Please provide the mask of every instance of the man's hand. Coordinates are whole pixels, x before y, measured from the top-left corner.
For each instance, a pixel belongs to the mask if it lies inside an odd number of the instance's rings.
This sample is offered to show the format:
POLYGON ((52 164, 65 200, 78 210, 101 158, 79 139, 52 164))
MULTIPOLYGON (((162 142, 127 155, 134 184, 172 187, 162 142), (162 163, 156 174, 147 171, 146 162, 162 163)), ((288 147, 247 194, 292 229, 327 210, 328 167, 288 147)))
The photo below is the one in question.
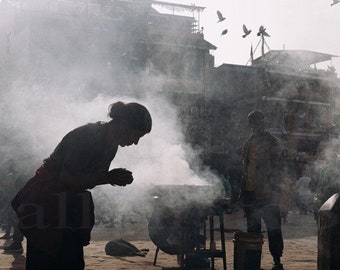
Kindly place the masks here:
POLYGON ((116 168, 118 169, 109 170, 111 171, 107 172, 107 177, 108 181, 111 185, 115 185, 124 186, 132 183, 133 181, 133 179, 132 172, 123 168, 116 168))

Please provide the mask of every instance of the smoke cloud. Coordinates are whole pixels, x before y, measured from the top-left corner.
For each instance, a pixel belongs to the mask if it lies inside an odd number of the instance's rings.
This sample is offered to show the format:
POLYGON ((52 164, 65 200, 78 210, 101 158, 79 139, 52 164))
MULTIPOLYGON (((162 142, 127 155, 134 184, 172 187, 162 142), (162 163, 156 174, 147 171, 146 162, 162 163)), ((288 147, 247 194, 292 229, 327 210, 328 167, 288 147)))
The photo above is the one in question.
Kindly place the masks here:
MULTIPOLYGON (((67 86, 56 89, 47 85, 39 84, 28 87, 22 82, 18 82, 6 93, 2 93, 1 104, 2 111, 1 124, 5 131, 0 143, 5 146, 5 156, 12 159, 16 160, 19 167, 29 169, 30 173, 39 166, 43 159, 47 157, 65 134, 76 127, 90 122, 103 121, 108 121, 107 112, 110 104, 119 100, 127 102, 134 101, 142 103, 150 110, 153 120, 153 128, 150 134, 145 135, 137 146, 119 148, 111 168, 122 167, 132 170, 135 180, 131 187, 122 188, 106 186, 95 189, 94 194, 98 202, 107 202, 109 205, 104 207, 123 211, 134 204, 134 200, 141 200, 138 193, 142 193, 142 199, 149 195, 144 195, 139 187, 174 184, 179 185, 205 185, 218 182, 218 178, 209 171, 203 172, 197 171, 199 164, 195 153, 185 141, 175 107, 163 97, 159 95, 155 97, 146 96, 142 99, 137 99, 133 97, 115 96, 100 94, 91 99, 83 98, 80 90, 74 91, 67 86), (103 192, 109 197, 107 201, 100 198, 103 192), (131 198, 131 205, 127 203, 126 197, 131 198), (109 208, 110 203, 119 205, 109 208), (119 200, 122 200, 124 207, 120 205, 119 200)), ((97 205, 98 210, 103 206, 97 205)))
MULTIPOLYGON (((11 36, 7 43, 8 53, 6 69, 2 69, 3 86, 0 93, 0 125, 3 131, 0 140, 3 147, 1 165, 13 158, 27 180, 41 164, 44 158, 48 157, 65 134, 76 127, 92 122, 109 120, 107 114, 109 105, 119 100, 127 102, 133 101, 142 103, 150 110, 153 120, 153 127, 151 133, 142 138, 137 146, 119 148, 111 167, 116 168, 121 167, 131 170, 134 176, 133 185, 122 188, 105 185, 93 189, 97 217, 102 220, 117 222, 122 221, 124 216, 138 212, 150 212, 152 208, 152 189, 157 185, 180 185, 195 186, 210 185, 214 191, 211 195, 201 194, 209 201, 221 195, 220 179, 207 168, 203 168, 198 155, 185 140, 177 110, 165 93, 163 84, 172 80, 163 75, 148 62, 141 64, 134 54, 136 45, 133 33, 140 33, 137 28, 131 32, 139 23, 137 19, 123 20, 125 27, 130 30, 124 33, 93 17, 80 17, 76 20, 71 16, 65 16, 63 21, 52 12, 38 13, 31 17, 25 17, 25 13, 13 15, 13 7, 9 6, 5 9, 7 17, 15 16, 16 20, 9 19, 8 28, 2 29, 1 37, 11 36), (112 40, 120 40, 124 48, 113 47, 112 40)), ((24 7, 41 11, 48 7, 44 6, 24 7)), ((51 9, 60 7, 49 6, 51 9)))

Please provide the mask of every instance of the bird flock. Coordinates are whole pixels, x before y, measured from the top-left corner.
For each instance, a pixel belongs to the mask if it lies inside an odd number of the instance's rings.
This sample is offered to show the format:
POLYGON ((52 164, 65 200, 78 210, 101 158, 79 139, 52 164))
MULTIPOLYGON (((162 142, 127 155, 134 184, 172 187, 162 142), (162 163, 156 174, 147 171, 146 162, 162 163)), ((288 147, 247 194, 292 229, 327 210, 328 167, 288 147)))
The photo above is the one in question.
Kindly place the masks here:
MULTIPOLYGON (((270 37, 270 36, 266 31, 266 29, 262 24, 259 28, 257 35, 257 36, 266 37, 270 37)), ((250 28, 249 30, 245 24, 243 24, 243 33, 242 38, 246 38, 252 31, 250 28)), ((218 19, 217 23, 223 22, 226 19, 223 15, 221 11, 217 10, 217 13, 218 19)), ((224 29, 221 33, 221 35, 225 35, 228 33, 228 29, 224 29)), ((339 1, 340 3, 340 0, 333 0, 335 1, 339 1)))
MULTIPOLYGON (((257 35, 257 36, 266 37, 270 37, 270 35, 266 32, 266 28, 263 28, 265 27, 261 25, 259 28, 257 35)), ((244 23, 243 25, 243 33, 242 37, 245 38, 253 31, 249 29, 248 29, 244 23)), ((217 23, 219 23, 225 20, 226 19, 223 15, 221 11, 217 10, 217 13, 218 19, 217 23)), ((333 0, 333 1, 331 4, 332 7, 334 5, 340 3, 340 0, 333 0)), ((221 35, 225 35, 228 33, 228 29, 224 29, 221 33, 221 35)))

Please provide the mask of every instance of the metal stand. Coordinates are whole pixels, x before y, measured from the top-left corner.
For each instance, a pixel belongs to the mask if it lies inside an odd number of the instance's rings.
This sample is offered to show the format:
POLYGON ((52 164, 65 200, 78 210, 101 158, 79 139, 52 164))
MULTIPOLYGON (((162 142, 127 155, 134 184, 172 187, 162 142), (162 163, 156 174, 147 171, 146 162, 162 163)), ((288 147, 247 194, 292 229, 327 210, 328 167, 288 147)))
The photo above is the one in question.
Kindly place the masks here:
MULTIPOLYGON (((188 258, 196 256, 210 259, 210 269, 215 270, 215 258, 222 258, 223 262, 223 269, 227 270, 226 259, 225 235, 224 220, 224 212, 222 208, 223 207, 215 206, 204 210, 204 218, 201 222, 201 228, 203 228, 203 234, 205 238, 209 245, 210 248, 202 247, 198 240, 197 245, 193 251, 188 252, 189 248, 188 250, 184 245, 183 249, 183 253, 177 254, 178 258, 180 259, 179 262, 180 267, 171 269, 194 269, 188 262, 188 258), (215 231, 220 231, 220 248, 216 249, 215 231), (214 225, 215 218, 218 218, 219 228, 215 228, 215 223, 214 225)), ((160 248, 157 246, 156 250, 153 264, 156 265, 158 255, 160 248)), ((188 237, 190 229, 189 227, 185 229, 188 230, 187 233, 184 233, 184 237, 188 237)), ((183 243, 188 243, 184 239, 183 243)))
MULTIPOLYGON (((224 216, 223 211, 224 210, 219 207, 213 207, 207 218, 209 222, 209 239, 207 239, 209 243, 209 249, 203 248, 197 248, 197 250, 193 252, 195 253, 193 254, 200 255, 207 257, 211 259, 211 265, 210 269, 213 270, 215 269, 215 258, 222 258, 223 262, 223 269, 225 270, 227 269, 226 262, 226 254, 224 228, 224 216), (219 221, 219 226, 221 246, 221 249, 216 249, 215 233, 214 221, 214 217, 218 217, 219 221)), ((206 227, 205 225, 205 229, 206 231, 206 227)), ((206 232, 204 232, 205 234, 206 236, 206 232)))

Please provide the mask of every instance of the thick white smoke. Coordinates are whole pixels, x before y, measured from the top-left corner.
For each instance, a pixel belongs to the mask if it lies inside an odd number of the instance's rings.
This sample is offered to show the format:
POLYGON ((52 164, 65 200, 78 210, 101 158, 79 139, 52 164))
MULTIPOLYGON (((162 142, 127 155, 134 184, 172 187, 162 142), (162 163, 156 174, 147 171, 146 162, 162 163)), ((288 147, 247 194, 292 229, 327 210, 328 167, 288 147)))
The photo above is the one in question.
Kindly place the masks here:
POLYGON ((141 209, 141 203, 145 204, 151 197, 149 190, 155 185, 203 185, 212 184, 217 186, 216 197, 219 196, 218 178, 212 173, 208 171, 204 172, 197 170, 199 166, 196 154, 193 150, 184 140, 182 129, 175 107, 162 96, 153 97, 149 96, 139 100, 133 97, 112 96, 100 94, 89 100, 82 98, 80 90, 75 91, 66 87, 61 89, 54 89, 46 85, 35 85, 26 88, 25 84, 17 83, 8 93, 2 93, 1 107, 6 109, 2 112, 1 123, 10 131, 7 138, 2 139, 2 145, 8 147, 6 155, 17 161, 18 167, 27 168, 32 173, 54 149, 58 143, 67 132, 81 125, 91 122, 111 120, 107 117, 108 108, 110 104, 119 100, 126 101, 136 101, 142 103, 150 110, 153 120, 153 127, 151 133, 144 136, 137 146, 119 148, 116 157, 111 164, 111 168, 122 167, 131 170, 134 176, 134 182, 130 187, 121 188, 108 185, 96 188, 94 192, 98 213, 118 220, 126 212, 131 212, 136 205, 141 209), (24 153, 31 158, 25 159, 20 155, 24 153))
POLYGON ((111 167, 123 167, 132 171, 135 179, 131 186, 122 188, 105 185, 94 190, 97 214, 110 216, 120 216, 136 205, 140 208, 148 193, 147 189, 157 185, 211 185, 217 187, 216 197, 220 194, 219 179, 208 170, 201 171, 200 162, 194 150, 184 141, 183 130, 177 115, 176 107, 165 97, 163 86, 166 79, 153 69, 150 63, 143 66, 133 53, 136 45, 134 33, 141 34, 138 30, 139 23, 138 18, 126 18, 126 27, 132 31, 121 31, 120 26, 102 24, 94 18, 89 18, 85 15, 75 18, 71 16, 56 17, 52 11, 60 11, 58 6, 50 6, 49 11, 38 13, 46 8, 45 2, 41 2, 42 7, 25 5, 22 14, 31 9, 36 10, 38 15, 25 17, 15 12, 16 8, 12 5, 6 6, 8 28, 1 28, 1 37, 11 36, 11 40, 7 44, 9 52, 7 59, 8 63, 0 76, 5 82, 0 94, 0 124, 3 132, 0 138, 5 159, 14 159, 18 167, 24 169, 27 180, 41 164, 44 158, 48 157, 65 134, 76 127, 92 122, 110 120, 107 115, 109 105, 119 100, 140 102, 150 110, 153 120, 153 127, 151 133, 142 138, 139 145, 119 149, 111 167), (124 46, 118 46, 120 41, 124 46))

